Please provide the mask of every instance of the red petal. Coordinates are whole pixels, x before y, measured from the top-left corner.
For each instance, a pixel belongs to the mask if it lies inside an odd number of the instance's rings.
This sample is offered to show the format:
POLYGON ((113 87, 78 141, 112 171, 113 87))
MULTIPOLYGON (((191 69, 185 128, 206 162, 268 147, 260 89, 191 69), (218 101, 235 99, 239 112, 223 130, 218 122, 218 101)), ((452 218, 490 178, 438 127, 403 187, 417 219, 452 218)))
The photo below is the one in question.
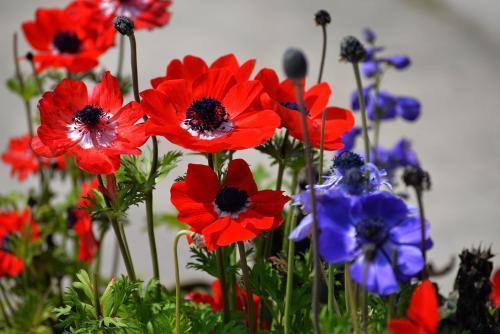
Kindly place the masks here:
POLYGON ((184 115, 193 100, 193 95, 190 82, 186 80, 168 80, 159 85, 157 89, 166 95, 168 100, 172 103, 176 111, 184 115))
POLYGON ((311 87, 304 95, 305 105, 306 105, 310 115, 310 117, 314 118, 319 115, 321 115, 323 110, 325 109, 329 100, 331 93, 330 87, 328 83, 322 82, 324 83, 317 84, 311 87))
POLYGON ((114 114, 122 107, 123 101, 119 81, 116 77, 112 76, 110 72, 106 71, 103 75, 100 83, 94 86, 90 99, 90 104, 98 106, 102 108, 105 112, 109 112, 114 114))
POLYGON ((226 95, 222 103, 226 108, 231 118, 235 118, 242 112, 246 110, 259 95, 262 91, 262 86, 259 81, 253 80, 255 81, 248 81, 237 84, 232 87, 231 88, 226 95))
POLYGON ((264 191, 259 191, 250 197, 251 203, 251 209, 256 211, 261 214, 267 216, 280 216, 282 212, 284 206, 290 199, 290 197, 283 195, 283 191, 263 190, 264 191))
POLYGON ((394 319, 396 320, 391 320, 388 325, 388 327, 390 330, 392 334, 427 334, 426 332, 409 321, 404 319, 394 319))
POLYGON ((230 71, 226 69, 212 69, 202 75, 194 81, 193 86, 193 93, 196 99, 206 97, 210 97, 218 100, 223 101, 224 97, 230 88, 236 83, 234 77, 230 71))
POLYGON ((493 277, 492 284, 491 299, 496 307, 499 308, 500 306, 500 270, 497 270, 493 277))
POLYGON ((222 230, 217 238, 216 244, 219 246, 225 246, 237 242, 242 241, 246 241, 254 238, 258 233, 258 231, 252 228, 246 228, 237 222, 230 218, 230 223, 222 230))
POLYGON ((253 175, 248 164, 242 159, 234 159, 229 163, 227 172, 227 176, 224 183, 224 187, 234 187, 241 190, 245 190, 250 197, 257 192, 257 186, 253 178, 253 175))
POLYGON ((439 323, 439 307, 435 289, 431 281, 425 280, 414 290, 407 313, 408 317, 417 323, 426 330, 426 333, 432 334, 436 333, 439 323))
POLYGON ((120 165, 120 155, 107 155, 95 149, 79 149, 75 154, 77 164, 79 168, 93 174, 110 174, 115 173, 119 169, 120 165))
POLYGON ((200 202, 210 203, 214 201, 217 193, 220 188, 219 182, 217 176, 213 170, 209 167, 205 165, 197 164, 189 164, 187 172, 186 181, 188 195, 194 200, 200 202))

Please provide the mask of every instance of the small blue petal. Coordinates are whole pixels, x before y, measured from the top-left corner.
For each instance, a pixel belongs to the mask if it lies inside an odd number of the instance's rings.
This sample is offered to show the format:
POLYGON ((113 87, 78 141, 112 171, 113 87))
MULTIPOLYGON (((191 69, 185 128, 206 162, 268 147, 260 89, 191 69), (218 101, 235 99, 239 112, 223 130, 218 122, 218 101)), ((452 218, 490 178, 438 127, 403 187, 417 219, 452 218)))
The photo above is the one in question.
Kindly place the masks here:
POLYGON ((386 191, 380 191, 361 197, 360 199, 360 203, 364 217, 370 218, 371 217, 377 217, 382 219, 386 225, 391 226, 398 224, 405 219, 408 213, 408 209, 406 203, 401 198, 386 191))
POLYGON ((326 262, 331 264, 352 261, 357 256, 359 252, 357 249, 356 233, 354 227, 352 227, 347 231, 341 231, 333 229, 322 229, 319 238, 319 251, 322 257, 326 262))
POLYGON ((372 44, 375 42, 376 38, 376 33, 370 28, 364 28, 363 31, 363 37, 366 42, 370 44, 372 44))
POLYGON ((392 66, 397 69, 404 69, 411 65, 411 60, 408 56, 404 55, 396 55, 398 56, 388 57, 390 58, 385 58, 386 63, 392 66))
POLYGON ((370 292, 382 295, 388 295, 397 292, 399 289, 398 283, 391 263, 387 257, 380 251, 378 251, 374 259, 371 263, 366 263, 363 255, 357 258, 357 259, 351 266, 350 270, 353 280, 362 285, 365 285, 370 292))
POLYGON ((420 115, 421 111, 421 106, 419 101, 413 98, 409 97, 397 97, 397 104, 396 108, 399 115, 404 119, 410 121, 414 121, 418 119, 420 115))
POLYGON ((313 224, 312 214, 309 214, 304 217, 297 227, 293 230, 291 232, 288 238, 291 240, 298 241, 302 240, 308 237, 309 237, 313 224))
POLYGON ((364 76, 368 78, 370 78, 374 76, 378 73, 380 72, 380 67, 379 62, 374 60, 370 60, 362 63, 362 71, 364 76))

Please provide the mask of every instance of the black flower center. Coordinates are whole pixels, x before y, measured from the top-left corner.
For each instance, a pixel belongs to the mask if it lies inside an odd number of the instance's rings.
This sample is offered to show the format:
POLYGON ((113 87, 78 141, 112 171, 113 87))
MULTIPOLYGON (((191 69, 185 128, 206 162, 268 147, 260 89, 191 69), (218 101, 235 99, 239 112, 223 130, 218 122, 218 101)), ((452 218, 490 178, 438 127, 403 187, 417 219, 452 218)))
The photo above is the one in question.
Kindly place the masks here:
POLYGON ((12 241, 10 237, 10 234, 6 234, 0 241, 0 250, 1 250, 8 253, 12 253, 12 241))
POLYGON ((248 199, 248 195, 246 191, 238 189, 234 187, 227 187, 220 190, 219 191, 216 196, 215 203, 217 207, 220 211, 232 213, 236 213, 240 211, 244 208, 246 204, 248 199))
MULTIPOLYGON (((300 111, 299 104, 295 102, 287 101, 289 102, 280 102, 280 105, 284 107, 293 110, 301 112, 300 111)), ((306 107, 306 113, 309 114, 309 112, 306 107)))
POLYGON ((354 168, 358 168, 363 166, 364 162, 360 155, 350 151, 346 151, 342 152, 338 155, 334 157, 333 166, 335 168, 343 172, 349 169, 354 168))
POLYGON ((356 231, 357 237, 363 244, 368 243, 379 245, 383 243, 386 239, 388 235, 387 227, 386 226, 381 218, 376 217, 372 218, 365 219, 360 222, 356 225, 356 231))
POLYGON ((186 112, 186 117, 184 124, 189 126, 191 129, 201 133, 217 130, 223 123, 228 121, 228 115, 223 105, 216 99, 208 97, 203 97, 203 98, 193 101, 186 112))
POLYGON ((76 223, 78 219, 75 213, 74 208, 71 208, 67 209, 67 228, 69 229, 73 229, 73 228, 76 223))
POLYGON ((104 112, 102 108, 96 106, 88 105, 82 109, 77 112, 74 118, 74 119, 79 121, 83 123, 88 126, 94 126, 98 124, 103 116, 104 116, 104 112))
POLYGON ((60 32, 56 34, 53 40, 53 44, 56 49, 61 53, 75 54, 79 52, 81 48, 82 43, 79 37, 75 33, 70 31, 60 32))

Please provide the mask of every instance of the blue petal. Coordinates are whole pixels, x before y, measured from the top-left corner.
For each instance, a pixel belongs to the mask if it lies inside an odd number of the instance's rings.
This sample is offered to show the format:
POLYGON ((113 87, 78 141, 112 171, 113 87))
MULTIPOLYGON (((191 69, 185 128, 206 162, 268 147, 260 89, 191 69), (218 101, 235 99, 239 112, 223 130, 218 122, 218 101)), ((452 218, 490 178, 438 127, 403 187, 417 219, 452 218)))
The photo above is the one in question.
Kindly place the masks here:
POLYGON ((355 126, 341 137, 344 144, 342 151, 350 151, 354 148, 355 144, 356 137, 360 135, 361 133, 361 128, 357 126, 355 126))
POLYGON ((394 146, 390 151, 389 156, 389 160, 394 164, 394 168, 400 167, 411 166, 418 167, 419 163, 418 158, 415 151, 411 148, 411 142, 407 139, 403 138, 398 142, 394 146))
MULTIPOLYGON (((413 216, 407 218, 401 223, 391 229, 389 233, 389 237, 393 242, 397 244, 401 244, 412 245, 420 247, 421 243, 421 235, 420 218, 417 216, 413 216)), ((430 225, 427 221, 425 225, 425 230, 426 248, 429 249, 432 245, 432 241, 430 237, 430 225)))
POLYGON ((353 203, 352 199, 338 191, 333 190, 326 193, 318 199, 317 206, 318 220, 319 228, 322 230, 327 229, 331 229, 347 231, 352 228, 353 219, 351 215, 351 210, 353 203))
POLYGON ((397 254, 397 259, 398 271, 405 276, 408 277, 414 276, 420 272, 424 267, 424 261, 421 250, 419 247, 403 245, 398 245, 400 246, 396 246, 397 254))
POLYGON ((308 237, 309 237, 313 223, 312 214, 309 214, 304 217, 296 228, 292 230, 288 238, 291 240, 298 241, 302 240, 308 237))
POLYGON ((382 191, 364 196, 359 200, 361 201, 362 213, 364 217, 378 217, 384 220, 384 223, 390 226, 396 225, 406 218, 408 211, 407 206, 403 200, 397 196, 387 191, 382 191))
POLYGON ((362 285, 365 285, 370 292, 382 295, 388 295, 396 292, 400 289, 390 261, 381 251, 378 251, 373 261, 367 264, 364 259, 363 255, 359 256, 356 261, 352 265, 350 270, 353 280, 362 285))
POLYGON ((381 119, 386 120, 396 118, 397 114, 396 108, 397 102, 396 98, 391 94, 385 91, 383 91, 378 94, 377 99, 377 106, 382 113, 381 118, 381 119))
POLYGON ((363 37, 366 42, 370 44, 374 43, 376 39, 376 33, 370 28, 364 28, 363 31, 363 37))
POLYGON ((357 249, 356 234, 354 227, 352 227, 346 231, 331 229, 321 229, 319 237, 319 251, 323 259, 328 263, 340 263, 350 261, 356 257, 358 253, 357 249))
POLYGON ((409 57, 405 55, 399 55, 383 59, 390 65, 397 69, 404 69, 408 67, 411 63, 411 61, 409 57))
POLYGON ((418 119, 420 115, 421 111, 421 106, 419 101, 413 98, 409 97, 397 97, 397 104, 396 108, 397 112, 400 116, 406 120, 410 121, 414 121, 418 119))
POLYGON ((380 70, 379 62, 374 60, 370 60, 362 63, 362 71, 364 76, 370 78, 376 75, 380 70))

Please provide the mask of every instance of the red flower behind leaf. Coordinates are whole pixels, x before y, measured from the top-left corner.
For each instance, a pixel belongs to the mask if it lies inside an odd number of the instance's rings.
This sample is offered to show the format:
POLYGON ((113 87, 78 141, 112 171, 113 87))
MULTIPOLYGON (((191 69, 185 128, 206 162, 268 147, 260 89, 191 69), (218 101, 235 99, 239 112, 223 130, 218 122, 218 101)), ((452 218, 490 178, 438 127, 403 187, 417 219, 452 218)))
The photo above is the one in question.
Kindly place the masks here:
POLYGON ((94 198, 94 191, 100 187, 96 178, 93 182, 86 182, 82 184, 81 196, 75 209, 70 210, 68 213, 68 226, 74 230, 78 238, 78 259, 86 262, 91 263, 99 247, 99 243, 95 237, 93 230, 92 219, 91 214, 87 211, 92 205, 91 198, 94 198))
POLYGON ((250 81, 238 82, 232 71, 226 68, 220 69, 211 69, 200 75, 193 81, 184 79, 176 80, 167 80, 160 84, 157 89, 152 89, 142 92, 141 106, 150 118, 146 123, 146 134, 151 135, 160 135, 165 137, 173 143, 188 149, 200 152, 218 152, 224 150, 238 150, 250 148, 260 145, 271 137, 280 122, 279 116, 273 111, 260 108, 255 108, 253 104, 262 92, 262 85, 257 81, 250 81))
POLYGON ((433 334, 437 333, 439 322, 439 308, 435 288, 431 281, 425 279, 414 291, 411 299, 409 308, 407 310, 407 315, 408 319, 399 319, 391 320, 388 325, 389 328, 393 334, 433 334))
POLYGON ((21 181, 25 180, 30 174, 38 174, 41 160, 43 166, 54 168, 57 170, 64 170, 66 167, 66 160, 64 156, 60 156, 54 159, 49 159, 42 157, 37 157, 30 145, 31 141, 29 134, 19 137, 15 137, 10 139, 7 151, 4 152, 1 157, 4 163, 11 165, 11 175, 16 176, 21 181))
POLYGON ((112 46, 112 41, 109 34, 111 30, 107 29, 100 25, 103 23, 99 18, 87 16, 79 16, 70 6, 66 9, 37 9, 35 20, 24 22, 22 26, 26 39, 35 51, 34 60, 37 65, 37 70, 41 71, 49 67, 64 68, 68 71, 74 73, 89 71, 97 65, 99 56, 108 48, 112 46))
POLYGON ((10 211, 0 212, 0 278, 4 276, 9 276, 14 277, 20 274, 24 269, 24 261, 15 254, 15 248, 13 250, 14 238, 26 238, 33 241, 38 239, 39 235, 39 226, 31 219, 31 210, 27 209, 20 213, 16 211, 10 211))
POLYGON ((254 180, 248 164, 242 159, 231 160, 228 167, 227 176, 221 186, 214 171, 206 165, 189 164, 185 181, 174 183, 171 189, 171 201, 179 212, 178 220, 189 225, 194 232, 203 235, 207 249, 211 251, 219 247, 224 246, 240 241, 246 241, 252 239, 263 231, 274 229, 282 223, 283 219, 281 213, 284 205, 289 201, 289 197, 278 191, 267 190, 259 191, 254 180))
POLYGON ((102 78, 102 82, 96 85, 89 96, 84 82, 65 79, 56 87, 54 91, 45 93, 39 103, 41 125, 38 129, 38 136, 33 139, 32 146, 37 154, 47 157, 56 157, 66 153, 75 156, 78 167, 90 173, 97 174, 113 174, 120 166, 120 154, 140 154, 139 148, 147 139, 144 128, 144 123, 136 124, 144 116, 139 104, 134 101, 122 107, 123 100, 118 80, 107 71, 102 78))
MULTIPOLYGON (((192 292, 185 295, 185 299, 190 300, 198 304, 209 304, 212 308, 214 312, 218 312, 222 310, 223 306, 223 302, 220 282, 218 279, 213 282, 212 289, 212 295, 204 293, 198 292, 192 292)), ((236 297, 236 309, 243 311, 246 313, 248 312, 247 291, 243 289, 236 285, 236 289, 235 293, 236 297)), ((255 323, 258 323, 259 313, 260 297, 254 294, 253 295, 253 300, 255 315, 255 323)), ((260 328, 264 329, 268 328, 267 324, 263 323, 260 328)))
POLYGON ((116 16, 125 16, 131 18, 134 22, 134 29, 151 29, 164 26, 170 21, 171 14, 168 10, 172 2, 169 0, 75 0, 74 3, 84 7, 96 16, 103 16, 107 18, 107 22, 111 24, 116 16))
POLYGON ((156 89, 161 83, 167 80, 184 79, 189 81, 193 81, 210 69, 219 69, 223 68, 228 70, 233 73, 237 82, 241 82, 248 81, 255 66, 255 59, 249 60, 240 65, 234 54, 228 54, 218 58, 209 67, 204 60, 198 57, 190 55, 186 56, 182 60, 178 59, 172 60, 167 67, 165 76, 152 79, 150 84, 156 89))
MULTIPOLYGON (((335 107, 327 107, 328 102, 331 94, 331 89, 327 83, 320 83, 306 90, 304 94, 305 108, 308 113, 307 122, 312 146, 320 148, 321 136, 322 113, 326 108, 326 118, 324 148, 328 150, 334 150, 341 149, 344 145, 340 137, 350 130, 354 125, 354 118, 351 111, 346 109, 335 107)), ((296 93, 296 88, 291 80, 286 80, 280 83, 277 75, 272 69, 262 69, 255 78, 263 84, 265 92, 261 97, 262 106, 267 109, 274 109, 281 117, 281 126, 287 128, 291 136, 299 140, 303 140, 303 133, 300 113, 298 107, 296 93)))
POLYGON ((500 270, 497 270, 494 275, 492 280, 492 284, 491 299, 495 307, 500 308, 500 270))

